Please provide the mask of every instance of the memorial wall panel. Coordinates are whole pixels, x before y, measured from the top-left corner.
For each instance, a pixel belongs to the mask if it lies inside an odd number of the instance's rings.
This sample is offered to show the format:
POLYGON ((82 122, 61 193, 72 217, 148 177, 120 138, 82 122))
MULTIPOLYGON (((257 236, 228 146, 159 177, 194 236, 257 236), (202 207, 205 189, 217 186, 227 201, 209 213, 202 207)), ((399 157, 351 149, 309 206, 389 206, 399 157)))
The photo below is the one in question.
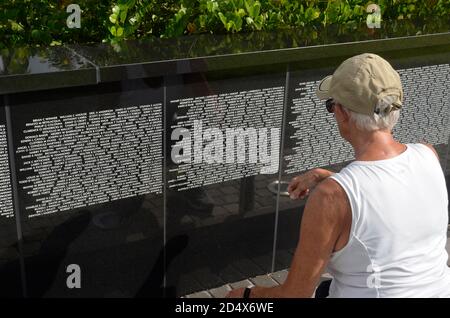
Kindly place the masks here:
POLYGON ((0 96, 0 282, 0 297, 19 297, 23 295, 22 286, 22 279, 20 271, 20 259, 18 241, 18 236, 16 228, 16 219, 14 214, 13 203, 11 175, 8 148, 6 120, 4 101, 3 96, 0 96))
POLYGON ((163 185, 163 84, 161 78, 116 83, 66 90, 59 90, 16 96, 12 99, 12 118, 20 207, 24 239, 28 295, 34 297, 49 296, 68 297, 87 296, 108 297, 161 296, 163 292, 163 232, 164 216, 162 195, 163 185))
POLYGON ((172 250, 167 250, 167 288, 172 288, 175 295, 184 295, 194 291, 215 287, 271 271, 276 197, 266 186, 278 178, 280 138, 283 110, 285 73, 249 76, 221 77, 217 74, 193 74, 170 78, 167 87, 166 147, 167 163, 166 169, 167 183, 167 246, 173 241, 172 250))

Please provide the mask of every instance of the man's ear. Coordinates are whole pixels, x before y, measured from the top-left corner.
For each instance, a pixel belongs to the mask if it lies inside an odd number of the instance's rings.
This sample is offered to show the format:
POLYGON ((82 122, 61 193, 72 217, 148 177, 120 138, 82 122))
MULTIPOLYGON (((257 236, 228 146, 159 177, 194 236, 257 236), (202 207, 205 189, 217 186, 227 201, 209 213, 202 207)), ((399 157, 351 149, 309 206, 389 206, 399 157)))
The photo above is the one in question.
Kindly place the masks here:
POLYGON ((335 110, 333 111, 338 114, 341 119, 342 117, 342 121, 347 121, 349 120, 349 116, 347 112, 345 111, 344 110, 342 105, 340 104, 336 104, 335 106, 335 110))

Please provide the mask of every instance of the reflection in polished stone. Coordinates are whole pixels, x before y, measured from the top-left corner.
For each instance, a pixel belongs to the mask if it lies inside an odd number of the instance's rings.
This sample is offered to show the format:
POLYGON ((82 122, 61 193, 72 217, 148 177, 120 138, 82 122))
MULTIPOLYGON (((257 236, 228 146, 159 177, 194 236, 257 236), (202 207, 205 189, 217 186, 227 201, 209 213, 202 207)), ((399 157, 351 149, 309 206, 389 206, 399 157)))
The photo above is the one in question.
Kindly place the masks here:
POLYGON ((163 295, 163 273, 157 260, 164 246, 164 215, 162 193, 162 114, 163 92, 160 79, 147 79, 142 81, 128 82, 66 91, 60 90, 50 91, 45 95, 29 94, 11 99, 17 173, 19 181, 19 194, 28 295, 38 297, 133 297, 138 293, 146 297, 163 295), (68 277, 67 266, 77 264, 81 270, 81 289, 71 289, 65 284, 68 277), (146 281, 162 283, 142 292, 138 292, 146 281), (28 140, 28 145, 19 151, 23 140, 28 140), (32 188, 25 180, 32 180, 32 188), (42 204, 44 209, 35 209, 42 204))
MULTIPOLYGON (((209 79, 206 73, 173 78, 167 89, 167 125, 166 138, 171 142, 166 150, 167 160, 167 236, 168 240, 183 235, 189 238, 186 246, 167 268, 167 288, 173 290, 176 296, 180 296, 199 289, 218 286, 228 281, 239 280, 253 273, 262 273, 270 271, 273 243, 274 219, 276 196, 267 189, 267 185, 276 178, 273 173, 278 170, 278 166, 269 174, 264 174, 250 162, 238 163, 194 161, 199 155, 198 148, 189 154, 194 160, 190 163, 174 164, 171 152, 176 141, 170 138, 173 130, 179 127, 191 128, 195 120, 203 120, 203 129, 214 128, 224 132, 227 128, 280 128, 284 91, 282 74, 235 78, 221 78, 209 79)), ((250 138, 245 138, 243 147, 233 153, 246 153, 245 157, 247 161, 251 153, 250 138)), ((278 149, 270 149, 270 153, 278 158, 279 153, 278 149)), ((198 147, 203 151, 207 141, 203 139, 198 147)), ((220 152, 225 159, 226 152, 220 152)))
POLYGON ((446 32, 450 31, 450 21, 446 18, 418 21, 396 20, 383 23, 381 29, 368 29, 365 23, 360 24, 336 25, 319 26, 315 27, 310 26, 302 28, 278 30, 274 32, 261 32, 243 33, 223 35, 219 34, 201 34, 169 39, 150 38, 150 39, 128 41, 112 44, 101 44, 93 46, 73 46, 80 54, 86 57, 100 67, 136 63, 145 63, 166 60, 175 60, 232 54, 239 54, 249 52, 275 50, 351 42, 358 42, 377 39, 395 38, 446 32))
POLYGON ((90 222, 91 216, 89 211, 80 211, 76 216, 56 226, 40 245, 40 249, 36 256, 27 259, 26 275, 27 279, 27 295, 33 297, 43 297, 50 288, 53 283, 59 268, 68 251, 70 245, 76 238, 82 234, 90 222))
POLYGON ((4 49, 0 50, 0 93, 9 93, 25 91, 32 91, 58 87, 88 85, 96 83, 96 77, 94 65, 68 48, 61 47, 41 48, 35 48, 24 47, 18 48, 4 49))
POLYGON ((14 215, 10 167, 9 157, 7 143, 5 109, 3 103, 4 99, 0 97, 0 188, 0 297, 6 297, 10 298, 23 296, 22 284, 23 278, 20 271, 20 260, 18 238, 16 228, 16 219, 14 215))
POLYGON ((42 48, 24 47, 19 48, 3 49, 0 50, 0 77, 3 75, 10 75, 35 74, 68 71, 92 67, 88 62, 81 57, 75 54, 74 52, 63 47, 42 48))

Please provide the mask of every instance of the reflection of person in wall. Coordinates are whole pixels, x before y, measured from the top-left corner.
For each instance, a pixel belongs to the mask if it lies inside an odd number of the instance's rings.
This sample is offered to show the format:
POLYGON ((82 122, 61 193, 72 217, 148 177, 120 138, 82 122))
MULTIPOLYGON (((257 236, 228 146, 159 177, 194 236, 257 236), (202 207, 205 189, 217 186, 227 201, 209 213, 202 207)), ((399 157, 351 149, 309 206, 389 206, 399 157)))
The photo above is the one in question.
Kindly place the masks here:
POLYGON ((229 297, 240 297, 244 295, 252 297, 311 297, 326 267, 334 279, 321 284, 316 292, 316 297, 432 297, 450 297, 450 269, 447 265, 448 256, 445 249, 448 218, 448 199, 444 176, 435 149, 427 144, 403 144, 394 140, 391 131, 398 119, 403 97, 402 85, 398 74, 387 61, 374 54, 362 54, 344 61, 333 74, 322 81, 316 91, 320 99, 327 99, 327 110, 334 114, 341 136, 353 146, 356 160, 335 174, 322 169, 315 169, 293 179, 289 188, 291 198, 305 197, 315 185, 307 201, 302 220, 299 242, 286 281, 282 285, 272 288, 255 287, 251 289, 240 289, 230 292, 229 297))
MULTIPOLYGON (((173 190, 168 190, 168 208, 172 213, 185 214, 185 213, 192 214, 199 216, 206 216, 210 215, 214 207, 214 203, 202 186, 181 191, 173 190)), ((171 78, 170 89, 179 86, 184 86, 187 91, 187 96, 206 96, 214 94, 213 90, 208 86, 208 81, 204 73, 193 73, 189 74, 174 76, 171 78)), ((170 134, 172 130, 171 126, 178 123, 178 118, 180 115, 180 111, 176 106, 178 105, 168 105, 166 110, 168 114, 168 120, 167 125, 170 134)), ((171 140, 169 146, 166 150, 166 154, 169 165, 172 169, 178 165, 171 160, 171 147, 175 143, 171 140)), ((170 140, 170 135, 168 135, 168 139, 170 140)))

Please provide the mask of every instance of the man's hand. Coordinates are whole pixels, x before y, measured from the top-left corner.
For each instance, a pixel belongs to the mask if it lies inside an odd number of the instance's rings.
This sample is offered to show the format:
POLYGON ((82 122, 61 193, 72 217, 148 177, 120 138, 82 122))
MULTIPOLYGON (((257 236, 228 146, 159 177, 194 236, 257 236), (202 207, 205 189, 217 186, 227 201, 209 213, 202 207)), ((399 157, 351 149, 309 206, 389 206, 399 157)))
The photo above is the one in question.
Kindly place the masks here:
POLYGON ((226 296, 226 298, 243 298, 243 296, 245 288, 239 288, 237 289, 231 290, 226 296))
POLYGON ((321 168, 317 168, 309 171, 292 179, 288 187, 288 191, 291 199, 302 199, 306 197, 309 193, 312 188, 313 188, 319 183, 325 179, 333 174, 333 172, 321 168))

